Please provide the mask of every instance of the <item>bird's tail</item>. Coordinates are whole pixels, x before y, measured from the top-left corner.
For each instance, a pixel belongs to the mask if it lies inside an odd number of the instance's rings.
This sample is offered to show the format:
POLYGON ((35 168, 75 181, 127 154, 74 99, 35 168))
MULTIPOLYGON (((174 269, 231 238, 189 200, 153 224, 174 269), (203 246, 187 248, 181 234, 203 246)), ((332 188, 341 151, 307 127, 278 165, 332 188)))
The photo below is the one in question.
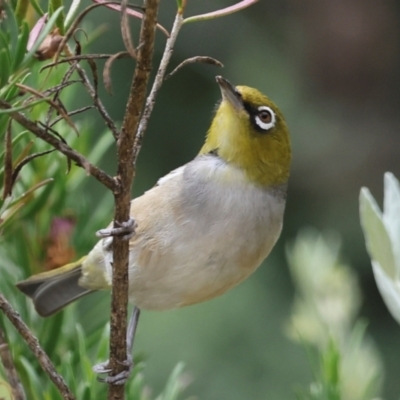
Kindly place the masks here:
POLYGON ((86 257, 84 257, 75 262, 53 270, 34 275, 27 279, 16 284, 17 288, 33 300, 34 305, 39 315, 46 317, 55 313, 73 301, 93 291, 80 286, 78 282, 81 274, 82 263, 86 257))

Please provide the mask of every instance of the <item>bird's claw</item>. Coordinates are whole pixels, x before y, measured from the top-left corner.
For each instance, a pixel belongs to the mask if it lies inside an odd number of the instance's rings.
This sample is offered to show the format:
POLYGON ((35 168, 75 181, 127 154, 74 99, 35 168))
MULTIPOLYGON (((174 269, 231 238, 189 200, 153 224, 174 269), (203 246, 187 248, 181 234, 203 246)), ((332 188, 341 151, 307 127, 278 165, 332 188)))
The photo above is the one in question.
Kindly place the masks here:
POLYGON ((137 225, 133 218, 129 218, 129 220, 121 223, 117 221, 114 223, 119 227, 115 228, 110 228, 102 229, 96 232, 96 236, 103 238, 114 236, 122 236, 122 240, 130 240, 134 236, 137 225))
MULTIPOLYGON (((134 366, 132 356, 128 355, 128 359, 123 362, 118 362, 119 364, 124 366, 126 368, 118 374, 112 376, 108 376, 103 378, 98 377, 97 380, 103 383, 118 385, 123 385, 127 380, 130 376, 134 366)), ((92 370, 98 374, 108 374, 112 371, 109 364, 109 359, 108 361, 93 366, 92 370)))

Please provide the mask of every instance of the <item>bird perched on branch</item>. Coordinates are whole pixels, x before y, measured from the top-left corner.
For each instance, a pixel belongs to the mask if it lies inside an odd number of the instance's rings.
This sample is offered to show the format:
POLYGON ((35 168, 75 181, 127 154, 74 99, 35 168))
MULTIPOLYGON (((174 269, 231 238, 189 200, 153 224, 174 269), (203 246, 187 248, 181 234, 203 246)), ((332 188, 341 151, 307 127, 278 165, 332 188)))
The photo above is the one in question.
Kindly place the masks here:
MULTIPOLYGON (((167 310, 195 304, 219 296, 248 277, 268 255, 278 239, 281 231, 291 159, 289 134, 283 115, 272 101, 256 89, 245 86, 234 86, 219 75, 216 79, 221 90, 222 99, 200 152, 193 160, 160 179, 156 186, 131 202, 131 216, 135 222, 135 231, 129 242, 129 300, 136 306, 129 328, 131 335, 128 342, 131 348, 140 310, 167 310)), ((39 274, 17 284, 18 288, 32 299, 39 314, 43 316, 51 315, 73 301, 93 291, 110 288, 112 280, 112 236, 100 240, 89 253, 78 261, 52 271, 39 274)), ((99 367, 97 372, 107 372, 106 368, 99 367)))

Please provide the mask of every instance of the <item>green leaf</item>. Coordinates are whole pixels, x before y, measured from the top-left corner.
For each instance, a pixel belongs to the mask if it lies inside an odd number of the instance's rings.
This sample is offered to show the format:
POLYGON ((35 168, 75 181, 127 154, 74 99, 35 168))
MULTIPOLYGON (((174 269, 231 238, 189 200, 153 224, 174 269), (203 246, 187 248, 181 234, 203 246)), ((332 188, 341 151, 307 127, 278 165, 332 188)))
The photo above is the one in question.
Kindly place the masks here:
POLYGON ((40 17, 44 15, 44 12, 38 3, 37 0, 30 0, 30 2, 35 11, 37 12, 40 17))
MULTIPOLYGON (((4 48, 0 50, 0 87, 2 87, 6 85, 8 81, 10 74, 11 65, 10 60, 10 56, 8 50, 9 49, 4 48)), ((5 110, 0 110, 0 114, 3 111, 5 110)))
POLYGON ((62 336, 62 328, 64 317, 64 313, 60 312, 51 318, 44 321, 45 328, 42 335, 43 347, 47 354, 48 354, 51 359, 55 353, 59 340, 62 336))
POLYGON ((13 75, 7 86, 1 89, 0 87, 0 98, 2 98, 6 101, 10 101, 12 99, 18 94, 19 90, 19 88, 14 84, 17 83, 22 83, 30 76, 30 72, 27 72, 27 70, 21 70, 13 75))
POLYGON ((64 25, 65 27, 65 29, 69 29, 70 25, 72 24, 77 13, 82 0, 73 0, 66 16, 64 25))
MULTIPOLYGON (((29 104, 25 104, 23 105, 10 108, 6 109, 0 109, 0 115, 3 114, 9 114, 9 113, 21 111, 34 106, 40 103, 47 102, 45 101, 51 100, 51 97, 46 97, 30 102, 29 104)), ((1 62, 0 63, 0 69, 1 67, 1 62)), ((1 55, 1 51, 0 53, 1 55)))
POLYGON ((26 17, 26 16, 29 6, 30 1, 28 0, 18 0, 15 12, 15 15, 19 23, 21 23, 26 17))
POLYGON ((24 356, 20 355, 19 359, 16 360, 16 364, 20 365, 19 372, 22 378, 25 382, 24 386, 27 391, 27 398, 34 400, 38 400, 42 397, 38 395, 42 392, 42 386, 38 375, 34 368, 33 369, 32 363, 27 360, 24 356))
POLYGON ((176 400, 178 396, 182 391, 186 387, 182 381, 181 377, 184 367, 184 363, 178 363, 175 367, 170 376, 167 382, 166 387, 162 394, 161 394, 157 400, 176 400))
POLYGON ((18 40, 16 48, 14 53, 12 66, 12 70, 14 73, 22 62, 25 55, 28 41, 29 37, 29 27, 27 23, 24 20, 21 26, 21 32, 19 36, 18 35, 18 40))
POLYGON ((59 30, 61 35, 65 34, 64 33, 64 21, 65 17, 63 9, 63 1, 61 0, 50 0, 49 3, 49 14, 50 18, 52 16, 54 11, 55 11, 59 9, 63 10, 58 15, 56 19, 56 25, 59 30))
POLYGON ((8 27, 7 31, 9 35, 8 44, 9 48, 15 48, 17 43, 20 22, 16 20, 16 14, 9 3, 7 2, 3 2, 2 4, 6 11, 7 15, 7 23, 8 21, 7 27, 8 27))

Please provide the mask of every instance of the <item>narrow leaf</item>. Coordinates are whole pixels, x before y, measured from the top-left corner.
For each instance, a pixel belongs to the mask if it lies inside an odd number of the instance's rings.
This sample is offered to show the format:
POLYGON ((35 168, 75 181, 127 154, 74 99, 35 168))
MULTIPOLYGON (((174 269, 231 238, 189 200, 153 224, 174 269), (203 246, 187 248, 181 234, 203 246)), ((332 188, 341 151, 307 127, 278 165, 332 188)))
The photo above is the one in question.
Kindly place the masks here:
POLYGON ((254 4, 259 0, 244 0, 231 6, 212 12, 199 15, 186 18, 183 22, 184 24, 186 23, 195 22, 199 21, 212 19, 221 17, 237 12, 254 4))
POLYGON ((15 15, 19 23, 21 23, 26 17, 29 5, 29 0, 18 0, 15 12, 15 15))
POLYGON ((179 71, 180 69, 189 64, 194 63, 204 63, 217 66, 220 67, 224 67, 224 65, 219 61, 211 57, 205 56, 194 56, 196 57, 189 58, 180 63, 172 72, 165 76, 165 80, 169 78, 179 71))
POLYGON ((0 87, 2 87, 6 85, 8 81, 8 79, 10 75, 10 70, 11 66, 10 63, 10 59, 8 49, 4 48, 0 50, 0 87))
POLYGON ((5 136, 5 148, 4 167, 3 194, 2 199, 4 200, 11 195, 12 187, 12 151, 11 128, 11 120, 9 120, 5 136))
POLYGON ((52 150, 42 151, 44 152, 35 153, 25 158, 19 163, 17 165, 14 170, 12 174, 12 176, 11 189, 14 184, 23 166, 24 166, 32 160, 41 156, 46 155, 55 151, 55 149, 50 149, 52 150))
POLYGON ((22 25, 21 26, 21 32, 19 36, 18 35, 18 40, 16 48, 14 54, 12 67, 12 71, 15 72, 19 66, 21 64, 25 54, 27 48, 27 44, 29 37, 29 27, 26 21, 23 21, 22 25))
MULTIPOLYGON (((128 8, 127 10, 127 14, 134 17, 141 19, 143 19, 143 14, 134 10, 128 8)), ((106 7, 117 11, 121 11, 121 5, 117 4, 104 4, 106 7)), ((157 23, 157 28, 163 32, 168 38, 170 35, 166 28, 165 28, 161 25, 157 23)), ((107 3, 111 3, 104 0, 93 0, 93 1, 98 4, 107 3)))
POLYGON ((131 36, 130 31, 128 16, 127 9, 127 0, 121 0, 121 33, 124 44, 126 49, 132 58, 136 59, 136 53, 131 36))
POLYGON ((60 34, 63 35, 64 33, 64 21, 65 17, 63 7, 63 1, 61 0, 50 0, 49 5, 49 11, 50 16, 52 15, 53 11, 60 9, 62 10, 58 15, 56 19, 56 25, 59 30, 60 34))
POLYGON ((38 3, 37 0, 30 0, 30 2, 32 6, 39 16, 41 17, 45 14, 44 12, 38 3))
POLYGON ((66 16, 65 21, 65 29, 68 29, 72 23, 77 13, 82 0, 73 0, 66 16))
POLYGON ((104 85, 107 91, 111 96, 112 92, 111 73, 111 67, 114 61, 120 58, 125 57, 128 53, 124 51, 125 52, 120 52, 115 54, 109 58, 106 62, 104 66, 103 73, 103 79, 104 85))
POLYGON ((12 107, 4 109, 0 109, 0 115, 3 114, 7 114, 15 112, 18 112, 34 106, 40 103, 45 102, 51 100, 51 98, 49 97, 44 97, 46 98, 39 99, 35 101, 33 101, 28 104, 24 104, 20 106, 12 107))

